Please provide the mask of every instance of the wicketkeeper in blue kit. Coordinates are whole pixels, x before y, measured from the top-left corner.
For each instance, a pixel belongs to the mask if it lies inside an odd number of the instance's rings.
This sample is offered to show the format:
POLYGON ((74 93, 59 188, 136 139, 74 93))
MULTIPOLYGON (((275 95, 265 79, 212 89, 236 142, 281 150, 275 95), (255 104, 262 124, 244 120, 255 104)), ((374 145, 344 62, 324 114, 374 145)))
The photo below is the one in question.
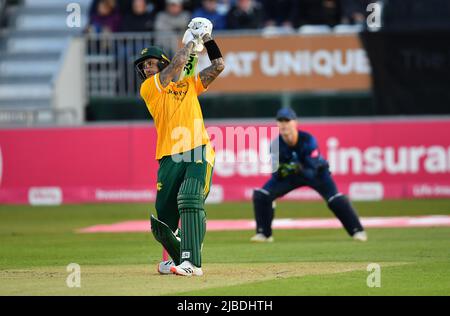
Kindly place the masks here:
POLYGON ((272 223, 274 216, 274 201, 295 189, 304 186, 310 187, 319 193, 326 202, 329 208, 340 221, 349 235, 359 241, 367 241, 367 235, 362 226, 356 212, 347 197, 339 192, 329 170, 329 164, 320 154, 316 140, 310 133, 298 130, 296 113, 291 108, 281 108, 278 112, 276 118, 280 134, 272 143, 272 155, 277 164, 272 170, 276 170, 266 184, 260 189, 254 190, 253 199, 254 212, 257 226, 255 235, 250 240, 256 242, 272 242, 272 223))

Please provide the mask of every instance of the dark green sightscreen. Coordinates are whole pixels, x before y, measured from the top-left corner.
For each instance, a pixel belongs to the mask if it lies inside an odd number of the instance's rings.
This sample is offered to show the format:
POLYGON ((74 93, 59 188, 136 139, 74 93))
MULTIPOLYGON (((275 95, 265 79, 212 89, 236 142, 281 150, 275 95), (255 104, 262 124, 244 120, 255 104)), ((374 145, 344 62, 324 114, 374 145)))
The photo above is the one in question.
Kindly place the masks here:
MULTIPOLYGON (((203 114, 205 119, 240 118, 272 118, 280 106, 289 105, 294 108, 300 117, 319 117, 364 116, 381 115, 385 114, 375 108, 371 93, 349 93, 347 94, 304 94, 282 95, 265 94, 261 95, 212 95, 200 97, 203 114)), ((92 98, 86 110, 86 117, 88 121, 137 120, 147 120, 151 118, 143 101, 136 97, 126 98, 92 98)))

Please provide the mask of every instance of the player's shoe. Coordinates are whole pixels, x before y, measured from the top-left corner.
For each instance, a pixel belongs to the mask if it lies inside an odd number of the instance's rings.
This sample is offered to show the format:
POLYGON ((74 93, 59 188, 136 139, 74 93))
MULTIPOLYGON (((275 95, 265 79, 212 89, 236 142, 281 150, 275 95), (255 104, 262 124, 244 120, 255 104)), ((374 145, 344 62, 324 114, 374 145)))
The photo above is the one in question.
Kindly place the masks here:
POLYGON ((202 276, 203 272, 201 268, 195 267, 192 263, 188 261, 183 261, 180 265, 176 266, 172 266, 170 269, 171 272, 177 275, 184 276, 202 276))
POLYGON ((250 241, 255 242, 273 242, 274 240, 275 239, 271 236, 267 237, 263 234, 262 233, 258 233, 250 239, 250 241))
POLYGON ((170 274, 172 274, 171 270, 170 270, 172 266, 175 266, 175 263, 171 260, 166 260, 168 261, 164 261, 160 262, 157 266, 157 269, 158 273, 165 275, 170 274))
POLYGON ((367 233, 364 231, 358 231, 360 232, 356 232, 352 237, 353 239, 357 241, 366 242, 368 239, 367 233))

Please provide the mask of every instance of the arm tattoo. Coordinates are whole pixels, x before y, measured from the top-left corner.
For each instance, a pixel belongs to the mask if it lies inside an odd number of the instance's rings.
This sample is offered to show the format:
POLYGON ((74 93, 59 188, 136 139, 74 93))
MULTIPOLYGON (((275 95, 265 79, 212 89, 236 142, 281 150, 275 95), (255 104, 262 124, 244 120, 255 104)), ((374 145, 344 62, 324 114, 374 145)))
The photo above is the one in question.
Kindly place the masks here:
MULTIPOLYGON (((224 69, 225 67, 225 63, 223 58, 218 58, 211 61, 212 65, 206 68, 199 73, 200 78, 203 85, 206 88, 215 80, 224 69)), ((212 40, 212 37, 207 34, 203 37, 203 41, 206 42, 212 40)))
POLYGON ((202 83, 205 88, 207 88, 219 75, 224 69, 225 65, 224 60, 223 58, 219 58, 212 61, 211 60, 212 65, 208 67, 201 71, 199 75, 202 83))
POLYGON ((212 39, 211 35, 207 34, 206 33, 203 37, 203 41, 204 43, 208 41, 212 40, 212 39))
POLYGON ((194 42, 190 42, 179 51, 178 51, 170 63, 160 74, 160 81, 164 89, 170 83, 175 76, 179 74, 185 65, 194 46, 194 42))

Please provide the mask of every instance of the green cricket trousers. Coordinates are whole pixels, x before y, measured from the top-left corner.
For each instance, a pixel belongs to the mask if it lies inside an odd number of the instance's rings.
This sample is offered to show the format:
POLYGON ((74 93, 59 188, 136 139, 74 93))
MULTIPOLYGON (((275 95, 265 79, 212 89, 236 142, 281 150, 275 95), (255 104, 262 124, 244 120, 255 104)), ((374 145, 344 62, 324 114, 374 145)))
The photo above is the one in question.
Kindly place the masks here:
POLYGON ((204 207, 204 203, 209 193, 212 178, 213 166, 205 160, 205 146, 200 146, 190 151, 175 155, 162 157, 159 162, 157 185, 156 208, 158 219, 168 225, 170 229, 174 232, 178 229, 178 224, 181 218, 181 262, 187 260, 199 268, 201 265, 201 249, 206 230, 206 213, 204 207))

